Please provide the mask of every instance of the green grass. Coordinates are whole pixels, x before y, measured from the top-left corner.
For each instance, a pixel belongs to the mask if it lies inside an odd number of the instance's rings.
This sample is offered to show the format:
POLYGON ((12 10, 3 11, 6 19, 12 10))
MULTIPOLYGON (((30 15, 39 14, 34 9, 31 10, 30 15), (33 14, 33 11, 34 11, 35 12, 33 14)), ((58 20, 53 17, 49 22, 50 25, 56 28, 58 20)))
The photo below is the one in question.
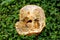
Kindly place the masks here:
POLYGON ((60 0, 0 0, 0 40, 60 40, 60 8, 59 10, 60 4, 60 0), (24 36, 18 35, 18 34, 14 26, 15 24, 18 20, 19 16, 18 17, 19 11, 23 6, 28 5, 28 4, 32 4, 40 6, 44 9, 46 18, 46 26, 41 33, 37 36, 34 35, 30 36, 24 36))

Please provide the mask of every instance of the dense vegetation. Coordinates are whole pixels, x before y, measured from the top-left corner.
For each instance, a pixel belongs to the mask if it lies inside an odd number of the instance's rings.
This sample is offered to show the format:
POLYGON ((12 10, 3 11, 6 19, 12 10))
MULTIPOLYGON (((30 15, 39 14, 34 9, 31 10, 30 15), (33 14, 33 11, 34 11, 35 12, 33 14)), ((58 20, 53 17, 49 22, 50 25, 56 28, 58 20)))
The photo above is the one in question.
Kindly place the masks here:
POLYGON ((60 4, 60 0, 0 0, 0 40, 60 40, 60 8, 59 10, 60 4), (21 8, 26 5, 29 5, 27 4, 32 4, 40 6, 44 9, 46 18, 46 26, 43 30, 38 36, 32 35, 33 36, 28 36, 18 35, 18 34, 14 26, 15 24, 18 20, 19 16, 18 16, 20 8, 21 8))

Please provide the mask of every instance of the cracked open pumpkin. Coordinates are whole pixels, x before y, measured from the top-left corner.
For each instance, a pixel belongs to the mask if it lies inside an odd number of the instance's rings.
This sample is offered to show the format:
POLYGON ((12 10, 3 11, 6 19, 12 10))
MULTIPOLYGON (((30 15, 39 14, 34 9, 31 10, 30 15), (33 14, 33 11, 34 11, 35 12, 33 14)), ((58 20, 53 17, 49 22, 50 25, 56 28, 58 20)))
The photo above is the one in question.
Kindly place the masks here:
POLYGON ((44 11, 41 7, 34 5, 26 5, 28 6, 24 6, 24 7, 20 9, 19 17, 19 21, 15 24, 16 29, 18 33, 18 34, 22 35, 26 35, 39 34, 45 26, 45 16, 44 11))

